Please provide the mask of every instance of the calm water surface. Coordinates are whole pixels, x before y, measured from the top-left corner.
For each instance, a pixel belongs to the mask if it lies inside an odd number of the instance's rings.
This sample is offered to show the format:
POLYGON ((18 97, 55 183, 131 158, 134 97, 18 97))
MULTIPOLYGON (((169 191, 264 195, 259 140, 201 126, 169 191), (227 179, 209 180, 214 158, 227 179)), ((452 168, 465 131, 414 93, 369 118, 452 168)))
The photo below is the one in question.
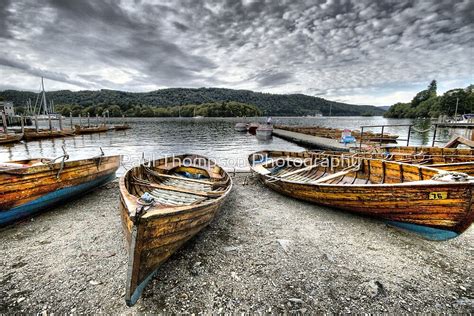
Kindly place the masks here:
MULTIPOLYGON (((247 133, 239 133, 234 131, 234 123, 256 121, 265 122, 265 118, 205 118, 201 119, 185 118, 131 118, 126 121, 131 125, 132 129, 125 131, 110 131, 106 133, 95 134, 20 143, 8 146, 0 146, 0 161, 39 157, 47 157, 52 158, 62 155, 63 145, 72 159, 85 158, 100 154, 100 146, 107 155, 119 154, 124 155, 124 165, 117 174, 122 174, 126 169, 139 162, 142 156, 148 159, 158 158, 165 155, 185 153, 195 153, 204 155, 214 159, 223 166, 231 168, 247 168, 246 158, 249 154, 262 149, 303 150, 301 147, 276 137, 268 141, 257 140, 255 136, 247 133)), ((401 124, 411 124, 413 120, 403 119, 386 119, 382 117, 351 117, 289 118, 280 117, 272 119, 275 124, 309 125, 313 126, 318 125, 339 128, 359 129, 361 125, 401 124)), ((423 132, 412 132, 410 145, 431 145, 432 130, 423 132)), ((386 132, 398 134, 402 138, 406 138, 409 129, 405 127, 385 128, 386 132)), ((439 140, 446 141, 451 137, 451 132, 444 130, 439 132, 439 140)), ((416 126, 419 131, 429 129, 429 122, 419 121, 416 126)), ((111 119, 112 124, 122 120, 111 119)), ((67 119, 64 127, 70 127, 67 119)), ((407 143, 399 141, 402 146, 407 143)), ((375 132, 380 131, 374 128, 375 132)))

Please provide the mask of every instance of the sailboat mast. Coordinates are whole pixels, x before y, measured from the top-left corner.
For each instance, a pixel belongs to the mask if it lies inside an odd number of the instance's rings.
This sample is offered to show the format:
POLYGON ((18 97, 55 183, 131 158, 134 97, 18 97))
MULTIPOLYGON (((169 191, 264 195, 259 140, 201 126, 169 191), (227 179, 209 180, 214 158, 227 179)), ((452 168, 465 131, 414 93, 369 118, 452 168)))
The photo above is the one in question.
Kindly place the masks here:
POLYGON ((48 107, 46 99, 45 91, 44 86, 44 82, 43 77, 41 77, 42 93, 42 100, 44 113, 45 115, 49 114, 48 107))

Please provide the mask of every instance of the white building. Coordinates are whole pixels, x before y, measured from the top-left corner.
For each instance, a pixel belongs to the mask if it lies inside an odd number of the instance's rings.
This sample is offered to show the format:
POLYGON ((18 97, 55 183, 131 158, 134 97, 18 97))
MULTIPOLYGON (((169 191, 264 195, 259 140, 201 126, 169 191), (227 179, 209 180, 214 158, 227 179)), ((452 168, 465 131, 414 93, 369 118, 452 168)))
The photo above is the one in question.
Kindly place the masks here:
POLYGON ((4 111, 6 115, 11 117, 15 115, 13 103, 12 102, 0 101, 0 112, 4 111))

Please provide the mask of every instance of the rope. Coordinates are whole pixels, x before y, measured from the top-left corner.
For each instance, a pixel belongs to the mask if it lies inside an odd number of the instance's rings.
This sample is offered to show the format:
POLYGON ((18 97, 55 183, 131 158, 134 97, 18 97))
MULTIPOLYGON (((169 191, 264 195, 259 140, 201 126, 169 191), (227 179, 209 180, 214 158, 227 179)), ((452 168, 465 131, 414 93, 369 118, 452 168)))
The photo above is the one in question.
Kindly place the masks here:
POLYGON ((421 133, 425 133, 429 131, 434 129, 433 125, 432 127, 431 125, 429 128, 422 130, 417 128, 413 126, 412 129, 413 130, 416 132, 421 133))

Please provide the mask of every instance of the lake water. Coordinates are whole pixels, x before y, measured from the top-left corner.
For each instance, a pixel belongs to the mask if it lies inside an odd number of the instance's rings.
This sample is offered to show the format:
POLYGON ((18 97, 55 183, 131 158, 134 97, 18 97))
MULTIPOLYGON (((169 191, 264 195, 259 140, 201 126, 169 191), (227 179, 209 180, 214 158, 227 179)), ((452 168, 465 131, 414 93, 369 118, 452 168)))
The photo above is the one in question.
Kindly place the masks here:
MULTIPOLYGON (((234 125, 238 122, 250 122, 254 121, 265 122, 265 118, 204 118, 200 119, 186 118, 128 118, 127 122, 131 125, 132 129, 124 131, 111 131, 103 133, 19 143, 8 146, 0 146, 0 161, 39 157, 53 158, 62 155, 62 147, 64 145, 71 159, 76 159, 89 157, 100 154, 100 146, 107 155, 119 154, 124 155, 124 166, 118 171, 119 175, 134 164, 138 163, 143 156, 147 159, 158 158, 167 155, 186 153, 195 153, 204 155, 215 159, 217 163, 225 167, 231 168, 235 167, 239 169, 247 167, 247 156, 253 152, 265 149, 296 150, 304 150, 299 146, 276 137, 267 141, 258 140, 253 134, 234 132, 234 125)), ((274 124, 284 124, 313 126, 317 125, 338 128, 359 129, 361 125, 404 124, 411 124, 413 120, 405 119, 388 119, 381 117, 316 117, 312 118, 302 117, 277 117, 273 119, 274 124)), ((412 132, 410 145, 431 145, 432 130, 421 132, 412 132)), ((399 134, 401 139, 406 139, 408 128, 404 127, 385 128, 385 132, 399 134)), ((446 129, 438 132, 440 142, 450 140, 451 132, 446 129)), ((420 131, 429 129, 429 122, 418 121, 416 127, 420 131)), ((109 119, 111 123, 119 123, 122 119, 109 119)), ((65 120, 64 126, 69 128, 69 119, 65 120)), ((406 145, 406 142, 399 141, 400 145, 406 145)), ((379 129, 371 128, 376 133, 379 129)))

